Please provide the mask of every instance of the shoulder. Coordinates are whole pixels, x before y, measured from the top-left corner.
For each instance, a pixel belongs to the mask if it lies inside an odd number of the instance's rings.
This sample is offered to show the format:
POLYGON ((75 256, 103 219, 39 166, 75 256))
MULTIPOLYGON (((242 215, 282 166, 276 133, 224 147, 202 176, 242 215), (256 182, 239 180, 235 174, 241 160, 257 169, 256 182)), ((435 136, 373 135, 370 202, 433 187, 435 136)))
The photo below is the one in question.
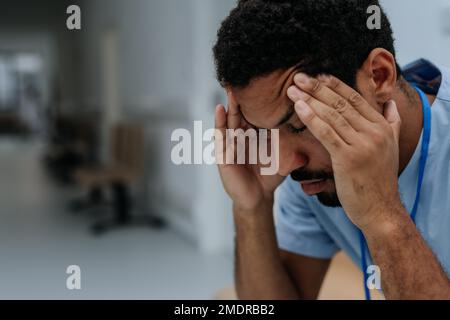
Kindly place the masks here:
POLYGON ((312 214, 317 211, 317 209, 314 203, 315 197, 312 197, 305 194, 301 188, 300 183, 295 181, 291 177, 287 177, 286 179, 277 191, 276 196, 276 208, 280 211, 285 214, 312 214))
POLYGON ((278 189, 277 193, 279 199, 285 199, 289 198, 296 199, 300 201, 304 201, 307 200, 307 196, 301 189, 299 182, 294 181, 290 176, 288 176, 278 189))

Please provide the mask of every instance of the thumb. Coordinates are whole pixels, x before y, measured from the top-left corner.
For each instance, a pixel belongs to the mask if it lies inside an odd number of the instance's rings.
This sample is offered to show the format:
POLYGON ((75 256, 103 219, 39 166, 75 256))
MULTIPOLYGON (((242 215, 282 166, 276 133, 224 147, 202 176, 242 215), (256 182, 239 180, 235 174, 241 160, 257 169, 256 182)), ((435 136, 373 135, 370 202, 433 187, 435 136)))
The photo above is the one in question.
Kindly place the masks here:
POLYGON ((221 165, 225 163, 224 156, 226 152, 226 146, 225 141, 227 125, 227 113, 223 105, 217 105, 215 113, 215 136, 214 134, 215 150, 216 164, 221 165))
POLYGON ((384 116, 385 118, 391 126, 393 128, 396 139, 399 140, 400 131, 401 123, 401 118, 397 108, 397 106, 394 100, 390 100, 385 104, 384 109, 384 116))

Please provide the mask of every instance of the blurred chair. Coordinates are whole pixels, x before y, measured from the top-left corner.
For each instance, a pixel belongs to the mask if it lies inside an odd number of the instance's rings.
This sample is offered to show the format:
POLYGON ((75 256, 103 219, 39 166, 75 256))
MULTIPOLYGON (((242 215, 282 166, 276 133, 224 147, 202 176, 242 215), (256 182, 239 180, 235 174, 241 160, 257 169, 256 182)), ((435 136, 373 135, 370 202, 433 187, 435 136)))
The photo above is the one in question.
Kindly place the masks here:
POLYGON ((96 153, 98 146, 98 123, 92 119, 97 119, 99 115, 96 113, 91 113, 80 115, 56 115, 51 123, 51 129, 44 157, 44 162, 48 173, 59 182, 66 184, 74 184, 74 173, 79 167, 84 167, 98 163, 96 153))
POLYGON ((136 224, 147 224, 154 227, 161 227, 163 224, 159 218, 148 215, 140 217, 135 217, 131 215, 131 211, 132 203, 130 193, 130 187, 137 182, 143 173, 144 145, 144 130, 142 126, 134 123, 122 122, 115 125, 111 130, 109 142, 110 144, 110 160, 108 164, 96 167, 87 167, 76 170, 74 177, 76 182, 83 187, 89 190, 89 195, 87 201, 88 205, 82 207, 85 208, 102 200, 102 190, 106 187, 111 188, 113 200, 114 219, 96 223, 93 227, 94 233, 99 234, 109 229, 125 225, 136 224))

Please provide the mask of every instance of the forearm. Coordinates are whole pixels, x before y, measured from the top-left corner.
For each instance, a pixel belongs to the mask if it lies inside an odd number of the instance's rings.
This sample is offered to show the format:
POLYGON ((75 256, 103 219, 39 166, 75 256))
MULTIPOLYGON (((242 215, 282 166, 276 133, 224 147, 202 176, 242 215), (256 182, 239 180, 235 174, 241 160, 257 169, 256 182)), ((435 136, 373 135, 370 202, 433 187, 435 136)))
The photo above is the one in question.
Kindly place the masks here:
POLYGON ((376 265, 380 266, 383 290, 387 299, 450 299, 450 283, 448 278, 437 259, 420 234, 404 208, 392 209, 393 213, 388 221, 378 223, 363 230, 372 256, 376 265))
POLYGON ((235 279, 237 292, 240 299, 299 299, 298 294, 286 270, 283 266, 279 253, 276 240, 272 210, 272 206, 268 204, 263 206, 257 210, 259 212, 247 212, 234 208, 234 217, 236 228, 236 250, 235 279))

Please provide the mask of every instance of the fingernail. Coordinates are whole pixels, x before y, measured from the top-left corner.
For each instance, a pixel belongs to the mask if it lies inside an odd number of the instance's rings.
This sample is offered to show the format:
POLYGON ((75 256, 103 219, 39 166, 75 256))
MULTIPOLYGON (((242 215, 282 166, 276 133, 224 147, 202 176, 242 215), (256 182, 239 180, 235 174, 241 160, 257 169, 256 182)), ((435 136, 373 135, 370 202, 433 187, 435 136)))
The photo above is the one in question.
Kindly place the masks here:
POLYGON ((318 80, 322 82, 326 83, 330 82, 331 78, 331 76, 326 74, 322 74, 318 76, 318 80))
POLYGON ((288 96, 292 101, 296 102, 299 100, 306 100, 309 96, 308 94, 302 91, 302 90, 295 86, 291 86, 288 90, 288 96))
POLYGON ((296 74, 294 78, 295 82, 303 84, 305 84, 309 81, 309 77, 305 74, 303 73, 300 73, 296 74))
POLYGON ((298 95, 299 91, 295 86, 292 86, 288 88, 287 93, 288 97, 295 102, 295 101, 300 100, 300 96, 298 95))

